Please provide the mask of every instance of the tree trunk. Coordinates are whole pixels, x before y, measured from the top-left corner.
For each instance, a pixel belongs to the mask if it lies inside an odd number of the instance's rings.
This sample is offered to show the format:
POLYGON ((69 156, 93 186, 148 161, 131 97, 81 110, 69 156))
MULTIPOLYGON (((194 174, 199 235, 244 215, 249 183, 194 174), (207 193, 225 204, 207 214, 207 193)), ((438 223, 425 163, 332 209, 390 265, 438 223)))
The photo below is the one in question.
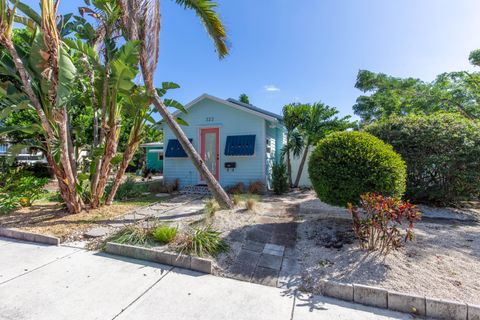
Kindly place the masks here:
POLYGON ((233 208, 233 203, 229 197, 209 170, 200 156, 188 139, 179 125, 167 109, 155 91, 153 103, 165 121, 177 138, 188 156, 198 171, 205 180, 214 197, 222 208, 233 208))
MULTIPOLYGON (((106 51, 104 55, 105 63, 105 73, 103 81, 102 90, 101 116, 101 124, 99 130, 99 138, 98 145, 102 145, 104 143, 106 126, 107 103, 108 89, 108 83, 110 74, 109 69, 108 59, 106 51)), ((92 197, 96 192, 100 176, 101 169, 103 160, 101 157, 98 157, 96 165, 95 170, 91 183, 91 191, 92 197)), ((94 156, 92 153, 92 157, 94 156)))
POLYGON ((98 177, 99 176, 95 191, 92 195, 92 201, 91 205, 93 209, 100 205, 100 201, 102 197, 105 190, 110 172, 111 166, 111 161, 116 154, 117 150, 118 143, 117 124, 111 124, 110 129, 106 138, 105 147, 105 153, 102 159, 98 177))
POLYGON ((291 164, 290 151, 291 150, 287 149, 286 158, 287 156, 287 168, 288 182, 290 189, 292 186, 292 171, 291 164))
POLYGON ((135 153, 138 148, 139 143, 137 142, 130 145, 128 143, 124 152, 122 161, 119 167, 111 190, 109 194, 105 203, 107 205, 111 205, 114 199, 116 193, 121 183, 126 170, 135 153))
POLYGON ((308 143, 304 149, 303 155, 301 160, 297 174, 294 185, 295 188, 297 188, 299 184, 305 163, 308 155, 309 149, 309 145, 308 143))
POLYGON ((76 194, 72 194, 70 189, 66 181, 65 174, 54 160, 50 152, 46 151, 47 160, 52 169, 53 172, 57 180, 60 194, 65 203, 67 210, 70 214, 75 214, 81 212, 83 208, 83 204, 77 200, 76 194))
MULTIPOLYGON (((13 60, 16 70, 20 76, 24 90, 35 109, 40 120, 42 127, 45 132, 46 144, 46 156, 58 181, 61 195, 67 206, 68 213, 79 213, 82 209, 82 203, 78 196, 76 191, 75 180, 70 172, 71 168, 71 164, 68 160, 68 147, 61 152, 62 158, 62 167, 58 166, 53 159, 51 152, 52 141, 56 140, 52 126, 45 113, 40 102, 31 85, 31 80, 23 64, 23 62, 17 52, 11 39, 5 37, 5 35, 0 35, 0 43, 6 48, 13 60)), ((67 136, 64 131, 65 137, 67 136)))

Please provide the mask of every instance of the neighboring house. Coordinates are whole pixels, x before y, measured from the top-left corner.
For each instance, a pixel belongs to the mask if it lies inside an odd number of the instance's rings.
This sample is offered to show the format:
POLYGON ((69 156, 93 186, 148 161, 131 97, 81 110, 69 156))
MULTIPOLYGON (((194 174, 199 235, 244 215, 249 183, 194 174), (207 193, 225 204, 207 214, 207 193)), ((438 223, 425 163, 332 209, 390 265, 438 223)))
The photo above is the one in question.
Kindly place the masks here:
MULTIPOLYGON (((15 157, 16 162, 26 164, 44 163, 48 163, 46 158, 43 153, 44 152, 38 151, 34 153, 31 152, 30 148, 23 148, 15 157)), ((8 142, 0 142, 0 157, 5 157, 9 155, 8 149, 12 146, 12 144, 8 142)))
MULTIPOLYGON (((187 113, 175 112, 173 116, 180 117, 187 122, 188 126, 181 127, 210 170, 224 188, 241 182, 247 185, 255 181, 262 181, 269 189, 271 185, 271 171, 273 163, 281 159, 281 150, 285 141, 285 130, 282 117, 266 110, 232 99, 224 100, 210 95, 204 94, 186 105, 187 113)), ((163 166, 164 180, 169 183, 179 178, 180 187, 206 184, 195 168, 169 127, 163 124, 164 135, 165 155, 163 166)))
POLYGON ((155 170, 163 173, 164 152, 163 147, 163 143, 159 142, 153 142, 151 143, 145 143, 139 146, 145 149, 146 169, 155 170))

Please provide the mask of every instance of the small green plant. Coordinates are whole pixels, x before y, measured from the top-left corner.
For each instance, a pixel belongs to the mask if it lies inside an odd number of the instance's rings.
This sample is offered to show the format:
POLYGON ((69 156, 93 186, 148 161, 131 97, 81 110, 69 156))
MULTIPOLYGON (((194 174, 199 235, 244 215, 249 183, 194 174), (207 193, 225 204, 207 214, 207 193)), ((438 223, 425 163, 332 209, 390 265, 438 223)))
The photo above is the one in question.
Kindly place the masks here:
POLYGON ((144 245, 148 243, 152 236, 151 230, 147 229, 137 226, 126 226, 119 231, 107 240, 110 241, 121 244, 144 245))
POLYGON ((206 202, 204 209, 205 216, 208 218, 210 218, 214 216, 216 211, 218 211, 220 208, 218 204, 215 200, 211 199, 206 202))
POLYGON ((227 243, 221 237, 221 232, 217 231, 211 226, 192 228, 187 235, 186 234, 180 242, 179 240, 178 248, 181 253, 184 252, 195 255, 200 256, 208 255, 215 256, 222 252, 226 252, 229 248, 227 243))
POLYGON ((174 227, 164 226, 155 227, 152 233, 153 237, 158 241, 163 244, 167 244, 173 241, 175 238, 177 234, 178 228, 174 227))
POLYGON ((282 194, 288 191, 288 180, 287 169, 284 163, 282 162, 278 162, 280 163, 275 163, 272 168, 272 185, 274 193, 278 195, 282 194))

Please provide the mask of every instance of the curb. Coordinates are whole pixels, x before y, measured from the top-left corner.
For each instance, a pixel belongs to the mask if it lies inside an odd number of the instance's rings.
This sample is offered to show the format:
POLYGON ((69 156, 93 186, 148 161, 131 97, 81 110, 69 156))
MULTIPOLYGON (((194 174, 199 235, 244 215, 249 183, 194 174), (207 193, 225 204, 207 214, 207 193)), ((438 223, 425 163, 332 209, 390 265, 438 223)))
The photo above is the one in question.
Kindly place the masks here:
POLYGON ((53 245, 58 246, 60 243, 60 239, 56 237, 39 234, 32 233, 13 229, 4 228, 0 228, 0 236, 13 239, 26 241, 38 243, 42 244, 53 245))
POLYGON ((407 313, 430 318, 454 320, 480 320, 480 306, 459 302, 406 294, 375 287, 357 284, 349 284, 326 280, 321 280, 320 287, 320 291, 323 296, 334 298, 350 302, 407 313))
POLYGON ((141 247, 110 242, 107 242, 105 248, 105 252, 116 255, 154 262, 192 270, 210 274, 212 273, 212 260, 197 257, 152 249, 141 247))

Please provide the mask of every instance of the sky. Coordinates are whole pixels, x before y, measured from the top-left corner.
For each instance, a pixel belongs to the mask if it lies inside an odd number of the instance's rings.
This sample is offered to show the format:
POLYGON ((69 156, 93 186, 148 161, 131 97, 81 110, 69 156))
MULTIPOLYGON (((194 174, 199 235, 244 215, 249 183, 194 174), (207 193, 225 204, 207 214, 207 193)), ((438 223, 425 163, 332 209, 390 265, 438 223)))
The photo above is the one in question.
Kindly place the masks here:
MULTIPOLYGON (((353 115, 352 107, 361 92, 354 88, 357 72, 362 69, 403 77, 409 76, 431 81, 441 72, 472 69, 468 62, 469 52, 480 47, 480 0, 296 0, 219 0, 218 11, 226 27, 231 45, 229 56, 220 61, 216 55, 212 44, 200 22, 193 12, 184 10, 172 0, 161 0, 162 26, 159 63, 155 78, 158 85, 163 81, 174 81, 182 87, 172 92, 169 96, 185 104, 204 93, 223 98, 237 98, 242 93, 247 93, 252 104, 280 114, 284 104, 295 102, 311 103, 320 101, 338 109, 341 115, 353 115)), ((62 0, 60 8, 61 13, 76 12, 77 7, 83 5, 83 0, 62 0)), ((24 0, 34 7, 39 0, 24 0)))

